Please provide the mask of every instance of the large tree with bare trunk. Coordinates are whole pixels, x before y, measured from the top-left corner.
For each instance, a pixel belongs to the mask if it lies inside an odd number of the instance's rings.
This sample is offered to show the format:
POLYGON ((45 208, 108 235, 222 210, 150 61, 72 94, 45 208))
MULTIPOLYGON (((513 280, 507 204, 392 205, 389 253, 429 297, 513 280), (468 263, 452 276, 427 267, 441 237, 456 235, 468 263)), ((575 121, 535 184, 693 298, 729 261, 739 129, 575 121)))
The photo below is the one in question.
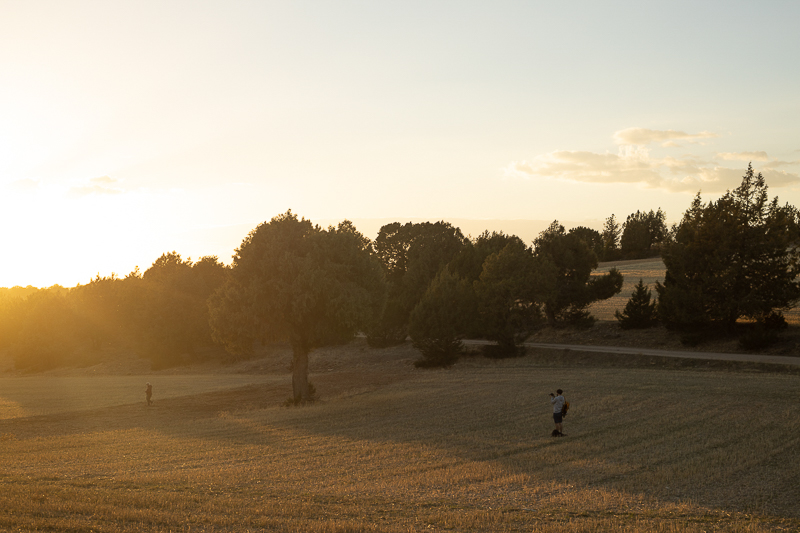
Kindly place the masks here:
POLYGON ((381 314, 386 292, 382 270, 379 262, 370 252, 370 241, 358 232, 348 220, 325 230, 288 212, 260 225, 249 234, 237 250, 227 280, 209 301, 212 328, 216 339, 225 344, 230 351, 250 351, 255 342, 287 340, 293 349, 293 399, 297 404, 311 399, 308 377, 308 356, 313 348, 346 340, 366 325, 369 320, 381 314))

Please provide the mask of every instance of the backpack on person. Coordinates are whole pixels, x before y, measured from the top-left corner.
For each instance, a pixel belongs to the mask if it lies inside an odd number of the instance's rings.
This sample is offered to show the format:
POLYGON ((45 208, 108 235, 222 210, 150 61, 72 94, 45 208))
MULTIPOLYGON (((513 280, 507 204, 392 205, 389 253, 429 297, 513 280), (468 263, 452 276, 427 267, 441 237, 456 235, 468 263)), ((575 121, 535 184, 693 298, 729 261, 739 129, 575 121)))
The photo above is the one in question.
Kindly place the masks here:
POLYGON ((565 401, 562 407, 561 414, 562 418, 566 416, 570 406, 569 402, 565 400, 565 401))

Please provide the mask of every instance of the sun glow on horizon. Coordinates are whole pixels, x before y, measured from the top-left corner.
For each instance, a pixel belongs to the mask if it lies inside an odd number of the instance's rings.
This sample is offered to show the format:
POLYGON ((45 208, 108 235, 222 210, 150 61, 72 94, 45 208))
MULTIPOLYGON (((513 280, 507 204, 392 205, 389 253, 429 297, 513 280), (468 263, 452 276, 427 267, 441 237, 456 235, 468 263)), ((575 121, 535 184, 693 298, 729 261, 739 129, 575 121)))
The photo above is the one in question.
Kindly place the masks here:
POLYGON ((161 254, 174 250, 185 258, 216 254, 226 264, 250 228, 288 209, 311 220, 423 220, 506 221, 488 228, 515 232, 513 221, 599 221, 613 214, 621 221, 633 211, 662 208, 670 221, 678 220, 699 188, 705 201, 737 184, 750 160, 782 201, 800 205, 800 107, 796 106, 800 85, 800 38, 793 24, 800 16, 800 4, 711 3, 685 6, 628 4, 617 11, 589 1, 566 7, 557 4, 505 2, 490 5, 283 2, 157 2, 117 3, 71 0, 45 3, 5 2, 0 20, 0 244, 0 285, 71 286, 102 276, 146 269, 161 254), (756 31, 758 40, 742 39, 756 31))

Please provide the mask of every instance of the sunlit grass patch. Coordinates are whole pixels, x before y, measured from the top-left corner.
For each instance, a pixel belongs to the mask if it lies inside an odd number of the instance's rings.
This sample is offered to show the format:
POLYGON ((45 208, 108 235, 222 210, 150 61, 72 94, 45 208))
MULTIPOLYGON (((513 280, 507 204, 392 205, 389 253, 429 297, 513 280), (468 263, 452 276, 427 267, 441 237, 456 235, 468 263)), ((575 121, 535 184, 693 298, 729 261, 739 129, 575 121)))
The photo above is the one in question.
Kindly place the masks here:
POLYGON ((130 404, 145 406, 145 383, 152 382, 154 389, 154 400, 157 404, 164 400, 213 391, 223 391, 247 385, 273 383, 277 385, 285 383, 285 378, 265 375, 222 374, 218 375, 187 375, 81 376, 44 376, 0 377, 0 420, 11 418, 81 411, 130 404))
POLYGON ((655 283, 664 281, 665 267, 663 262, 659 257, 641 260, 621 261, 602 263, 595 272, 598 275, 606 273, 612 268, 617 268, 623 275, 623 285, 621 291, 615 296, 606 300, 599 301, 591 305, 588 311, 599 320, 615 320, 614 314, 616 310, 623 310, 640 278, 655 295, 655 283))
MULTIPOLYGON (((598 275, 606 273, 612 268, 617 268, 624 276, 623 286, 619 294, 611 298, 594 303, 589 308, 590 313, 600 320, 615 320, 614 312, 618 310, 622 311, 630 298, 640 277, 656 297, 656 282, 664 282, 666 268, 661 258, 648 258, 650 259, 620 261, 601 263, 595 272, 598 275)), ((794 308, 784 313, 788 323, 792 325, 800 325, 800 308, 794 308)))

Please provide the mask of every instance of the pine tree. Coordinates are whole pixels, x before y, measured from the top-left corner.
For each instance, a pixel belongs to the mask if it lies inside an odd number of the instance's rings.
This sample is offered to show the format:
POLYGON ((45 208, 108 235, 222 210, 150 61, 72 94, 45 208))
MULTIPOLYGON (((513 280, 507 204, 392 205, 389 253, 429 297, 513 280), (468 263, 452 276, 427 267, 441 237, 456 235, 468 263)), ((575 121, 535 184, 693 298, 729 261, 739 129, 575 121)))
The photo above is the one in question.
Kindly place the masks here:
POLYGON ((567 233, 562 225, 555 221, 534 240, 534 256, 540 259, 549 261, 555 269, 555 280, 554 287, 544 299, 544 311, 550 325, 566 324, 589 326, 595 321, 587 309, 593 302, 610 298, 621 291, 623 275, 615 268, 602 275, 592 275, 592 271, 597 268, 597 257, 585 242, 574 233, 567 233))
POLYGON ((643 282, 641 277, 633 292, 622 313, 615 311, 615 316, 620 325, 623 329, 642 329, 652 327, 657 324, 657 316, 656 312, 657 300, 651 301, 651 291, 643 282))
POLYGON ((602 261, 611 261, 619 259, 620 254, 620 243, 621 229, 620 224, 616 221, 614 213, 606 219, 602 232, 603 252, 602 261))
POLYGON ((800 250, 796 245, 798 238, 798 212, 792 205, 778 205, 778 199, 768 200, 766 180, 749 166, 740 186, 724 195, 718 200, 703 204, 698 194, 685 214, 672 240, 663 248, 662 255, 666 267, 665 282, 656 286, 659 296, 658 317, 669 326, 680 328, 719 326, 731 329, 739 318, 744 317, 759 322, 794 306, 800 299, 800 285, 796 280, 800 270, 800 250))
POLYGON ((423 358, 415 362, 416 367, 446 367, 456 363, 463 349, 462 337, 475 307, 472 290, 468 284, 445 268, 440 271, 410 315, 409 331, 414 347, 421 352, 423 358))
POLYGON ((620 248, 623 258, 642 258, 657 255, 658 251, 654 247, 663 242, 667 238, 666 215, 659 207, 658 211, 642 212, 638 211, 628 216, 623 226, 620 241, 620 248))

